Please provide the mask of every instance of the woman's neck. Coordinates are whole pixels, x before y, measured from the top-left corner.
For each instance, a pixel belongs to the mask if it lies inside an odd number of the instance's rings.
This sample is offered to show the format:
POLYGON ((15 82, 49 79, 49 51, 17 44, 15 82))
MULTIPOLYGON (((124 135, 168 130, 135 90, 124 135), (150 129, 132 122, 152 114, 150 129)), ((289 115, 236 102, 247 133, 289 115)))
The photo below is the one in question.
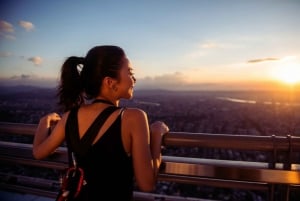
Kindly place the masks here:
POLYGON ((108 104, 111 104, 117 106, 119 105, 119 100, 117 100, 115 99, 102 96, 97 96, 94 100, 93 102, 100 102, 108 104))

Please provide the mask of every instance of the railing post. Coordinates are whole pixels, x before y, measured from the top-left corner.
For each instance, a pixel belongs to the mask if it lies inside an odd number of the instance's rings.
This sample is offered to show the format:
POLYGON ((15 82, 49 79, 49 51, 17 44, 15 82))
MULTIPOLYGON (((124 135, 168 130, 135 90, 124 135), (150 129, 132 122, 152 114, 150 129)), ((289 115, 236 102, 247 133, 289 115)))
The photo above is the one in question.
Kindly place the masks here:
MULTIPOLYGON (((292 143, 292 139, 291 135, 287 135, 286 138, 288 141, 288 150, 286 154, 287 157, 286 158, 284 162, 284 169, 287 170, 291 170, 292 153, 293 153, 292 143)), ((281 190, 281 195, 283 200, 288 201, 289 201, 290 189, 290 185, 286 184, 287 185, 282 185, 281 190)))
MULTIPOLYGON (((270 169, 274 169, 275 167, 277 156, 277 148, 276 139, 276 135, 273 134, 272 136, 273 148, 272 157, 271 155, 270 161, 268 167, 270 169)), ((275 197, 275 185, 273 184, 269 184, 268 200, 270 201, 274 201, 275 197)))
POLYGON ((270 169, 274 169, 275 167, 276 162, 277 158, 277 148, 276 135, 272 135, 273 150, 272 155, 270 158, 270 161, 268 167, 270 169))
MULTIPOLYGON (((283 163, 283 169, 286 170, 291 170, 292 152, 292 148, 291 135, 286 135, 286 139, 288 142, 288 149, 285 153, 284 151, 285 157, 283 163)), ((277 199, 275 200, 284 201, 289 201, 290 187, 288 184, 283 184, 281 185, 277 185, 278 189, 277 188, 278 194, 277 199)))
POLYGON ((284 163, 284 169, 286 170, 290 170, 291 168, 292 153, 293 149, 292 148, 292 144, 291 139, 292 141, 291 135, 287 135, 286 138, 288 141, 288 145, 289 145, 288 149, 287 153, 288 151, 286 159, 284 163))

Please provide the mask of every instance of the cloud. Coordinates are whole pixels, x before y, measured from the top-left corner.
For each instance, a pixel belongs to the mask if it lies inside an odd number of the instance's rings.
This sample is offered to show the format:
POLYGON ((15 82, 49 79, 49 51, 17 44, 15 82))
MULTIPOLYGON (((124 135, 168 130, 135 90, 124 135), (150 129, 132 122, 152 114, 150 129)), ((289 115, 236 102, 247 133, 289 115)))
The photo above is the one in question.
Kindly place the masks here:
POLYGON ((169 83, 173 82, 174 80, 179 81, 184 81, 184 77, 183 73, 180 72, 176 72, 171 74, 166 74, 159 76, 154 77, 154 81, 158 82, 169 83))
POLYGON ((10 80, 29 80, 33 77, 30 75, 22 74, 20 75, 15 75, 10 77, 10 80))
POLYGON ((28 32, 33 30, 34 29, 34 25, 30 22, 28 21, 19 21, 19 25, 25 29, 27 32, 28 30, 28 32))
POLYGON ((220 48, 221 46, 221 45, 214 42, 207 42, 200 45, 200 47, 204 49, 209 49, 220 48))
POLYGON ((186 82, 184 74, 180 72, 174 72, 176 73, 160 75, 159 76, 139 78, 137 80, 136 88, 142 89, 146 88, 151 89, 174 89, 174 87, 179 88, 180 88, 186 84, 186 82))
MULTIPOLYGON (((286 89, 286 85, 276 81, 240 81, 218 82, 210 82, 192 83, 188 83, 184 81, 185 76, 181 73, 177 73, 169 74, 153 77, 139 78, 135 89, 140 90, 158 89, 163 90, 170 90, 174 91, 179 90, 202 90, 206 91, 213 90, 270 90, 275 90, 286 89)), ((0 86, 6 86, 27 85, 43 87, 57 87, 59 81, 57 77, 42 77, 38 75, 30 74, 22 74, 9 77, 0 77, 0 86)), ((300 85, 296 85, 298 91, 300 89, 300 85)))
POLYGON ((230 44, 232 43, 219 42, 211 40, 209 41, 205 41, 201 43, 197 44, 196 43, 196 48, 191 50, 191 51, 184 55, 184 59, 185 58, 189 60, 194 59, 204 58, 203 57, 213 53, 217 53, 224 50, 233 49, 237 48, 236 45, 230 44))
POLYGON ((0 20, 0 32, 10 33, 14 33, 14 30, 13 25, 6 21, 2 20, 0 20))
POLYGON ((0 86, 10 86, 23 85, 27 85, 43 87, 56 87, 58 83, 58 81, 56 77, 42 77, 38 75, 32 74, 18 74, 20 75, 15 75, 8 77, 1 77, 0 75, 0 86))
POLYGON ((1 34, 0 32, 0 35, 9 40, 14 40, 17 38, 15 36, 7 34, 1 34))
POLYGON ((43 61, 43 59, 41 57, 37 56, 33 57, 28 58, 28 61, 30 61, 34 63, 36 65, 40 65, 43 61))
POLYGON ((22 74, 21 77, 21 79, 30 79, 32 77, 30 75, 22 74))
POLYGON ((0 37, 2 37, 10 40, 14 40, 15 38, 15 36, 11 35, 14 33, 14 29, 13 25, 6 21, 2 20, 0 20, 0 37))
POLYGON ((258 59, 248 60, 247 63, 258 63, 268 61, 276 61, 281 59, 278 58, 260 58, 258 59))
POLYGON ((12 56, 12 53, 10 52, 0 52, 0 57, 8 57, 12 56))
MULTIPOLYGON (((10 23, 6 21, 2 20, 0 20, 0 37, 5 38, 10 40, 14 40, 16 39, 14 35, 13 34, 15 33, 14 26, 10 23)), ((33 30, 34 29, 34 25, 30 22, 29 21, 25 21, 21 20, 20 22, 19 20, 19 25, 23 28, 28 32, 33 30)))
POLYGON ((237 46, 233 44, 230 42, 231 43, 225 42, 221 42, 210 40, 211 41, 206 41, 200 44, 199 47, 199 48, 208 50, 209 49, 235 49, 237 46))

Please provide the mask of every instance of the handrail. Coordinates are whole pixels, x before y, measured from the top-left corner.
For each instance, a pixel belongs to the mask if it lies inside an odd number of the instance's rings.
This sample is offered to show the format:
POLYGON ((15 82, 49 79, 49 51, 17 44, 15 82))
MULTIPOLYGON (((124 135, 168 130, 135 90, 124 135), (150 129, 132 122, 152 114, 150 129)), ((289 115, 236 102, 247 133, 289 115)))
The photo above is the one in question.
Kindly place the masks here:
MULTIPOLYGON (((248 189, 265 191, 269 193, 268 197, 270 201, 278 199, 275 195, 276 186, 284 186, 280 193, 282 200, 287 200, 290 190, 294 188, 300 189, 300 165, 298 156, 300 155, 300 137, 296 136, 252 136, 240 135, 218 134, 198 133, 176 132, 168 132, 163 139, 165 147, 188 148, 194 147, 249 151, 258 151, 271 153, 271 161, 257 162, 259 161, 242 161, 222 159, 206 158, 198 158, 164 155, 162 156, 163 163, 160 169, 158 180, 162 181, 198 185, 205 185, 217 187, 248 189)), ((41 161, 35 160, 32 156, 32 144, 7 141, 0 141, 0 164, 21 164, 34 167, 51 168, 59 170, 64 169, 67 165, 67 152, 66 147, 60 147, 49 157, 41 161)), ((37 125, 33 124, 25 124, 0 122, 0 137, 6 135, 18 135, 33 136, 37 125)), ((19 180, 30 179, 16 175, 7 175, 5 176, 19 180)), ((18 185, 9 184, 7 187, 18 189, 18 185)), ((40 189, 43 195, 51 194, 51 192, 40 189)), ((37 192, 36 187, 31 189, 27 189, 27 192, 37 192)), ((0 185, 0 188, 6 188, 5 185, 0 185)), ((24 186, 19 188, 26 191, 24 186)), ((57 180, 53 183, 57 184, 57 180)), ((42 182, 38 179, 37 182, 42 182)))
MULTIPOLYGON (((170 131, 164 138, 164 142, 167 146, 171 146, 204 147, 217 148, 246 150, 267 151, 273 151, 274 147, 274 143, 278 151, 287 151, 291 145, 294 151, 300 151, 300 136, 291 136, 291 144, 289 144, 289 139, 285 136, 257 136, 241 135, 219 134, 198 133, 182 132, 176 132, 170 131)), ((26 124, 18 123, 0 122, 0 134, 12 134, 33 135, 37 127, 37 124, 26 124)))
MULTIPOLYGON (((164 143, 169 146, 186 146, 193 147, 191 146, 197 147, 220 148, 229 149, 227 148, 242 150, 270 151, 272 151, 274 148, 273 136, 255 136, 241 135, 219 134, 196 133, 180 132, 171 132, 166 135, 164 139, 164 143)), ((286 137, 280 136, 275 136, 275 141, 277 149, 283 151, 288 150, 289 146, 289 142, 286 139, 286 137)), ((294 140, 299 140, 300 143, 300 138, 293 136, 294 140)))
POLYGON ((4 122, 0 122, 0 135, 3 134, 15 134, 30 135, 34 135, 35 131, 37 127, 37 125, 35 124, 28 124, 18 123, 4 122))

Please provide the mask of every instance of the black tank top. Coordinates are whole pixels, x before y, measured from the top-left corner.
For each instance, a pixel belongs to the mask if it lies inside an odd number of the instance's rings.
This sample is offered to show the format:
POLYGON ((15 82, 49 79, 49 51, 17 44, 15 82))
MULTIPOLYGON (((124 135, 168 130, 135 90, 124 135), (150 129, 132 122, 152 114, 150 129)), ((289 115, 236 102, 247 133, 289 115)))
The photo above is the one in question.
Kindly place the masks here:
MULTIPOLYGON (((73 149, 77 158, 78 165, 84 169, 86 177, 89 201, 92 200, 98 201, 107 199, 112 200, 120 200, 121 197, 123 201, 129 201, 133 200, 133 188, 134 184, 133 177, 133 172, 132 157, 128 156, 123 146, 121 132, 121 118, 123 111, 123 107, 122 110, 114 122, 95 144, 93 144, 84 156, 77 155, 76 152, 81 147, 74 147, 73 149)), ((70 111, 69 118, 70 118, 67 122, 68 126, 75 127, 76 132, 69 133, 70 141, 79 139, 78 124, 77 114, 78 108, 70 111)))

